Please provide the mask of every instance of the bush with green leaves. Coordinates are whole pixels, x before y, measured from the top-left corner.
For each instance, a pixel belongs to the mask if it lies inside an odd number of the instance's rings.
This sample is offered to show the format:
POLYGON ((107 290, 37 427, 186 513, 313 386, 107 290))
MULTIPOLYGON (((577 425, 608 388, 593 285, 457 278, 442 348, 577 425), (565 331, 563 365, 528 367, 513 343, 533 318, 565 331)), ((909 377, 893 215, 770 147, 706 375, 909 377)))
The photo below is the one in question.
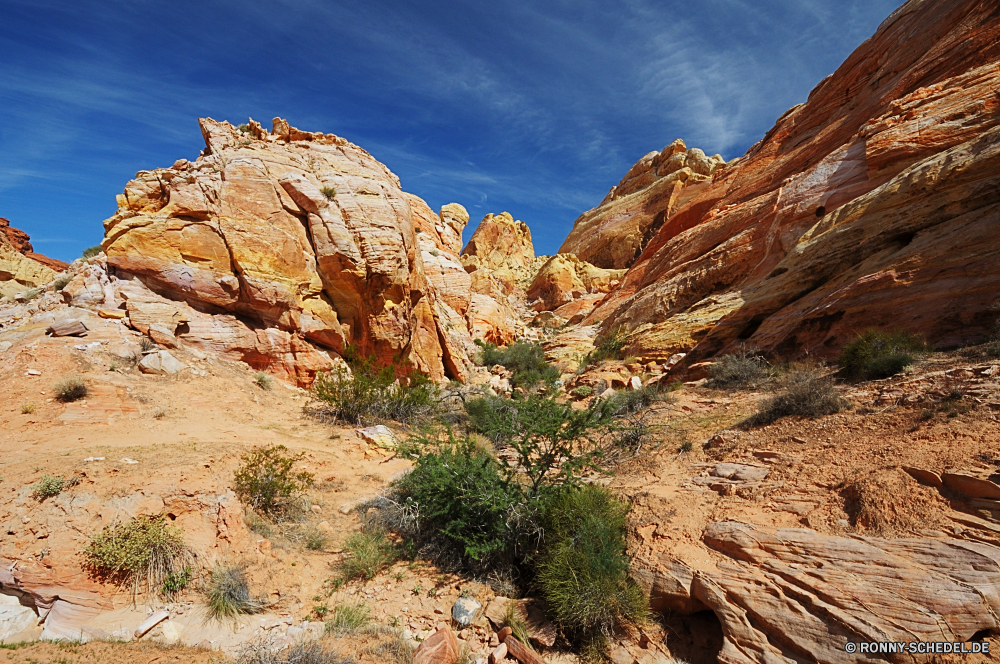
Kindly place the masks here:
POLYGON ((707 387, 725 389, 755 389, 769 382, 772 378, 774 373, 770 364, 756 349, 741 344, 735 352, 717 358, 709 369, 709 379, 706 384, 707 387))
POLYGON ((259 448, 241 457, 242 464, 234 473, 234 490, 238 498, 247 506, 263 514, 271 516, 280 515, 290 508, 295 498, 310 487, 314 481, 313 475, 304 471, 294 472, 293 467, 305 454, 285 455, 288 451, 283 444, 266 448, 259 448))
POLYGON ((53 497, 61 493, 68 483, 63 477, 46 474, 32 487, 32 495, 36 500, 43 501, 47 498, 53 497))
POLYGON ((209 616, 217 620, 234 620, 241 615, 260 613, 265 608, 266 603, 263 599, 253 597, 250 590, 245 568, 241 565, 233 564, 218 564, 212 569, 204 588, 209 616))
POLYGON ((543 523, 547 543, 541 554, 536 579, 553 618, 567 631, 586 638, 600 634, 606 636, 617 626, 640 623, 647 618, 648 606, 642 590, 629 575, 630 560, 626 552, 626 517, 630 507, 616 499, 603 487, 591 485, 555 494, 546 501, 543 523))
POLYGON ((254 383, 265 390, 270 390, 273 385, 273 378, 263 371, 257 371, 254 376, 254 383))
POLYGON ((190 566, 186 566, 178 571, 168 573, 163 582, 160 590, 161 594, 171 599, 173 599, 192 582, 192 571, 190 566))
POLYGON ((504 474, 510 478, 523 473, 528 497, 532 498, 549 488, 579 484, 582 471, 595 469, 600 453, 600 438, 614 417, 603 401, 597 399, 584 409, 574 409, 570 403, 560 403, 554 396, 537 393, 532 393, 519 398, 487 397, 470 401, 467 406, 474 428, 491 440, 513 450, 512 458, 516 465, 505 467, 504 474))
POLYGON ((514 387, 528 389, 540 383, 550 383, 558 380, 560 372, 545 359, 545 352, 540 344, 524 341, 517 341, 503 348, 498 348, 495 344, 483 342, 477 339, 475 343, 481 348, 479 362, 483 366, 500 365, 512 372, 511 383, 514 387))
POLYGON ((923 340, 916 336, 902 331, 885 332, 874 328, 870 328, 861 333, 855 340, 847 344, 842 350, 838 361, 842 374, 847 378, 853 380, 873 380, 890 377, 902 371, 913 363, 918 355, 926 351, 926 345, 923 340))
POLYGON ((595 345, 594 350, 590 352, 586 359, 586 363, 596 363, 607 359, 618 360, 623 360, 623 352, 628 340, 625 332, 618 327, 598 336, 595 340, 595 345))
POLYGON ((130 589, 133 596, 143 587, 152 592, 163 590, 165 582, 173 574, 178 574, 186 567, 190 555, 184 543, 181 530, 172 526, 167 522, 165 513, 153 516, 142 515, 123 523, 113 522, 94 535, 83 551, 86 569, 97 579, 130 589))
POLYGON ((96 256, 101 253, 102 249, 100 245, 97 245, 84 249, 82 253, 82 259, 87 260, 96 256))
POLYGON ((88 394, 88 389, 83 380, 77 377, 71 377, 63 380, 54 386, 54 392, 57 400, 68 403, 85 398, 88 394))
POLYGON ((757 411, 741 424, 745 427, 759 426, 772 423, 783 417, 793 416, 815 418, 837 413, 849 406, 848 402, 840 396, 832 380, 828 377, 822 376, 815 370, 806 369, 794 371, 783 380, 781 388, 775 395, 764 400, 758 407, 757 411))
POLYGON ((392 365, 379 367, 376 358, 372 356, 362 361, 354 362, 350 373, 343 365, 332 372, 318 374, 314 384, 314 393, 325 405, 318 413, 354 424, 365 425, 381 421, 391 420, 407 424, 423 420, 435 412, 436 387, 427 375, 416 371, 398 378, 392 365))
POLYGON ((321 193, 329 200, 333 200, 337 195, 335 188, 331 186, 325 186, 321 188, 321 193))
POLYGON ((518 522, 513 516, 525 501, 522 489, 501 466, 493 456, 468 436, 459 440, 449 433, 447 441, 437 441, 426 435, 408 449, 417 457, 413 471, 394 486, 394 498, 416 515, 416 535, 444 536, 459 548, 464 556, 476 562, 510 554, 520 535, 516 530, 518 522))

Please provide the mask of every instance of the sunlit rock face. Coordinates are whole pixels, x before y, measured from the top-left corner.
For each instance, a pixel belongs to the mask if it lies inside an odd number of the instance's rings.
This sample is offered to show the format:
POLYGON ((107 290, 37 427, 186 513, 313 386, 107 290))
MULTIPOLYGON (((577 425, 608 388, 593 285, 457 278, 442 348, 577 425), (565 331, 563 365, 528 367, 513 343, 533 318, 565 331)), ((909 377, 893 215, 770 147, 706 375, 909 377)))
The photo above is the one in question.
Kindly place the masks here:
MULTIPOLYGON (((595 255, 612 250, 601 228, 623 228, 657 218, 656 229, 616 289, 584 321, 629 332, 628 354, 661 361, 680 351, 692 351, 684 361, 695 362, 743 343, 781 354, 831 356, 865 327, 901 328, 924 336, 931 343, 945 348, 982 339, 994 322, 1000 275, 1000 99, 1000 16, 989 5, 972 0, 938 3, 913 1, 905 3, 833 74, 814 88, 806 103, 788 110, 771 130, 741 158, 712 170, 710 177, 675 193, 657 192, 658 180, 615 200, 618 189, 591 216, 608 222, 577 221, 578 228, 591 224, 595 232, 584 240, 571 234, 566 244, 582 259, 602 265, 595 255), (610 223, 612 209, 621 217, 610 223)), ((638 163, 626 180, 644 183, 662 152, 638 163)))
POLYGON ((254 122, 238 127, 204 118, 200 122, 206 148, 195 162, 180 160, 171 167, 138 173, 118 198, 119 211, 105 222, 104 248, 109 268, 123 277, 134 276, 158 294, 182 302, 207 315, 227 315, 258 337, 262 335, 275 343, 257 344, 245 359, 255 366, 271 368, 306 384, 350 344, 364 356, 374 354, 386 362, 406 361, 436 379, 463 378, 469 364, 471 280, 457 257, 467 213, 460 205, 450 204, 438 216, 422 200, 401 190, 398 178, 363 149, 331 134, 303 132, 276 118, 270 132, 254 122))

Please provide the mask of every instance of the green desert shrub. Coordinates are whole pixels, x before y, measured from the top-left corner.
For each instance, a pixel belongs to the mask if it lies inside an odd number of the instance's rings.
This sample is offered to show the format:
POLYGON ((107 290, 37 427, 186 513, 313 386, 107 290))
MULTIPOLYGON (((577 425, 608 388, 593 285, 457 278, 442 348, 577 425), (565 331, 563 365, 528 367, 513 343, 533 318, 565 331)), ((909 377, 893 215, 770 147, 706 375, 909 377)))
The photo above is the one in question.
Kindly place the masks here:
POLYGON ((30 288, 22 293, 21 299, 26 302, 32 301, 38 298, 43 294, 44 290, 38 286, 34 288, 30 288))
POLYGON ((734 353, 721 356, 712 364, 709 370, 709 379, 706 384, 707 387, 723 389, 752 389, 757 388, 769 382, 773 376, 772 368, 765 358, 761 356, 757 350, 742 344, 734 353))
POLYGON ((353 633, 363 628, 372 622, 371 608, 363 601, 339 603, 331 610, 325 623, 325 633, 344 634, 353 633))
POLYGON ((743 422, 744 426, 759 426, 772 423, 780 418, 792 416, 815 418, 838 413, 849 405, 840 395, 831 379, 820 375, 815 370, 797 370, 788 375, 783 382, 782 387, 776 394, 764 400, 753 415, 743 422))
POLYGON ((265 515, 271 516, 283 514, 293 505, 294 499, 311 486, 314 481, 313 475, 304 471, 296 473, 293 469, 294 464, 302 458, 305 454, 286 455, 287 448, 282 445, 265 448, 259 448, 241 457, 241 464, 234 474, 234 491, 243 504, 265 515))
POLYGON ((595 468, 600 451, 599 441, 613 417, 600 400, 593 401, 586 409, 574 409, 570 403, 560 403, 554 396, 534 393, 515 399, 485 397, 470 401, 467 406, 472 425, 477 431, 496 443, 512 450, 516 466, 503 472, 510 477, 523 475, 528 496, 532 497, 549 488, 565 485, 574 486, 580 482, 580 472, 595 468))
POLYGON ((182 531, 169 525, 164 514, 154 516, 142 515, 123 523, 112 523, 93 536, 83 551, 86 569, 97 579, 130 589, 134 596, 143 586, 151 592, 162 589, 169 576, 182 572, 190 555, 183 541, 182 531))
POLYGON ((48 498, 53 497, 61 493, 68 483, 63 477, 46 474, 32 487, 32 496, 37 500, 42 501, 48 498))
POLYGON ((595 340, 595 346, 585 360, 589 363, 594 363, 609 359, 616 360, 622 360, 624 349, 627 343, 627 336, 621 328, 616 328, 598 336, 595 340))
POLYGON ((52 283, 54 291, 61 292, 72 280, 72 275, 65 273, 60 273, 55 279, 52 283))
POLYGON ((265 390, 270 390, 273 385, 273 378, 264 372, 260 371, 255 373, 254 378, 254 383, 265 390))
POLYGON ((594 391, 593 387, 589 385, 582 385, 575 388, 571 391, 571 395, 578 398, 585 398, 589 397, 593 395, 594 391))
POLYGON ((262 599, 253 597, 250 590, 245 568, 241 565, 231 564, 218 564, 212 569, 204 588, 208 612, 211 617, 219 621, 236 619, 240 615, 259 613, 264 610, 266 604, 262 599))
POLYGON ((475 343, 481 348, 479 362, 483 366, 500 365, 512 372, 511 382, 513 386, 528 389, 542 382, 550 383, 559 379, 559 371, 546 360, 544 350, 540 344, 523 341, 518 341, 503 348, 499 348, 493 344, 483 342, 477 339, 475 343))
POLYGON ((84 249, 82 253, 82 257, 85 261, 101 253, 102 249, 100 245, 97 245, 84 249))
POLYGON ((640 623, 647 618, 648 606, 642 590, 629 575, 630 560, 626 552, 626 517, 630 507, 616 499, 603 487, 591 485, 557 494, 547 500, 543 520, 547 543, 541 555, 536 580, 553 618, 567 631, 586 638, 599 634, 607 635, 617 626, 640 623))
POLYGON ((21 409, 21 414, 33 414, 36 410, 35 404, 22 404, 21 409))
POLYGON ((83 380, 77 377, 71 377, 63 380, 54 386, 55 397, 62 402, 73 402, 85 398, 88 394, 88 389, 83 380))
POLYGON ((607 417, 617 418, 638 413, 659 401, 670 398, 660 394, 657 387, 651 385, 635 390, 625 390, 617 391, 611 396, 603 401, 598 407, 607 417))
POLYGON ((418 532, 436 537, 444 536, 470 559, 478 561, 509 553, 519 534, 513 531, 517 523, 512 514, 523 501, 520 488, 502 475, 501 466, 488 451, 477 445, 471 437, 460 439, 450 436, 447 442, 437 443, 425 438, 416 460, 414 469, 394 487, 395 495, 403 505, 419 515, 418 532))
POLYGON ((861 333, 858 338, 846 345, 842 350, 838 361, 842 374, 847 378, 853 380, 872 380, 889 377, 902 371, 913 363, 917 355, 926 351, 926 344, 917 336, 901 331, 886 332, 871 328, 861 333))
POLYGON ((414 371, 398 379, 393 366, 378 367, 374 355, 362 361, 355 362, 350 373, 345 367, 338 367, 334 372, 319 374, 314 384, 314 393, 325 405, 319 412, 350 423, 363 425, 381 421, 390 420, 408 424, 427 418, 435 412, 436 387, 426 374, 414 371))
POLYGON ((328 200, 332 200, 336 197, 337 193, 334 187, 330 186, 325 186, 321 188, 321 192, 328 200))
POLYGON ((259 637, 244 644, 238 651, 234 664, 355 664, 356 660, 348 655, 344 655, 322 643, 317 641, 302 642, 286 648, 266 637, 259 637))

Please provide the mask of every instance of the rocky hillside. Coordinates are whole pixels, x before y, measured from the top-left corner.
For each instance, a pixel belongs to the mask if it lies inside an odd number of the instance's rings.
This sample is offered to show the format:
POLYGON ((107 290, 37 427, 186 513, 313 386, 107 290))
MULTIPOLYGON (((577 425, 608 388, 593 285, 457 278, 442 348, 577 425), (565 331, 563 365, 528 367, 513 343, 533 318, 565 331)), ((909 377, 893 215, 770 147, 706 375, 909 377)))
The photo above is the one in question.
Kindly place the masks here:
POLYGON ((563 249, 603 267, 630 267, 622 282, 587 319, 606 332, 619 328, 628 334, 627 354, 661 362, 677 352, 689 352, 688 365, 742 343, 785 356, 830 356, 861 329, 871 326, 905 328, 944 348, 984 338, 1000 281, 1000 197, 1000 19, 993 4, 972 0, 933 2, 911 0, 898 9, 836 72, 818 84, 805 103, 790 109, 744 157, 724 165, 678 143, 643 158, 599 207, 581 216, 563 249), (683 159, 685 169, 669 171, 683 159))

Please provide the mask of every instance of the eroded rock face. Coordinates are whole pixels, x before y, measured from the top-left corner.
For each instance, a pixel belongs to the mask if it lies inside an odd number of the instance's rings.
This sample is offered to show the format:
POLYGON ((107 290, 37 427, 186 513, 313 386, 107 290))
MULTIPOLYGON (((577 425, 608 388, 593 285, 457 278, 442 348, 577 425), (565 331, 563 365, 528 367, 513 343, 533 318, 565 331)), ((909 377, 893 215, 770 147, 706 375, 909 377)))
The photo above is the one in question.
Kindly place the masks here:
POLYGON ((558 252, 575 254, 582 260, 603 268, 624 269, 632 264, 653 235, 672 213, 699 193, 716 172, 725 167, 725 161, 719 154, 709 158, 698 148, 688 149, 681 139, 677 139, 661 151, 649 153, 633 166, 618 185, 613 188, 598 207, 584 213, 575 221, 574 227, 558 252))
POLYGON ((488 214, 479 225, 462 252, 461 260, 468 271, 485 270, 501 281, 508 292, 512 291, 518 281, 533 278, 532 268, 535 257, 530 231, 523 221, 515 221, 509 213, 503 212, 497 215, 488 214))
MULTIPOLYGON (((7 226, 0 226, 0 245, 0 297, 14 298, 17 294, 38 286, 45 284, 54 279, 57 273, 51 268, 42 263, 27 256, 18 248, 26 245, 30 250, 30 245, 27 241, 28 236, 17 229, 11 229, 7 226), (10 235, 14 237, 16 245, 9 239, 10 235)), ((7 222, 4 218, 0 222, 7 222)))
POLYGON ((536 300, 534 307, 535 311, 553 311, 588 294, 607 293, 616 285, 626 270, 604 270, 581 260, 573 254, 555 254, 539 270, 527 291, 528 300, 536 300))
POLYGON ((363 149, 331 134, 303 132, 276 118, 271 133, 252 121, 242 129, 204 118, 200 122, 207 148, 195 163, 182 159, 169 168, 140 172, 118 198, 119 211, 105 222, 104 249, 111 272, 123 277, 136 277, 159 295, 184 303, 209 317, 191 321, 183 334, 197 336, 194 326, 201 325, 203 338, 246 337, 244 360, 259 369, 277 365, 301 383, 309 383, 316 371, 330 368, 329 354, 338 355, 350 343, 363 355, 375 354, 384 361, 405 359, 437 380, 447 377, 463 379, 471 341, 468 317, 471 295, 468 276, 456 253, 467 214, 460 205, 448 205, 438 217, 423 201, 402 191, 398 178, 363 149))
MULTIPOLYGON (((21 230, 10 226, 10 222, 5 218, 0 217, 0 236, 5 236, 7 240, 14 250, 20 253, 28 258, 49 268, 57 272, 65 270, 69 265, 65 262, 50 258, 41 254, 35 253, 28 234, 21 230)), ((1 238, 0 243, 4 243, 1 238)))
MULTIPOLYGON (((661 361, 674 353, 691 351, 684 363, 698 362, 741 342, 779 354, 832 356, 861 329, 871 326, 903 329, 925 336, 930 343, 947 347, 982 339, 995 317, 989 310, 1000 284, 1000 237, 995 233, 1000 217, 1000 96, 1000 16, 975 0, 931 4, 912 0, 901 7, 837 71, 818 85, 806 103, 789 110, 769 133, 742 158, 714 171, 689 200, 671 203, 669 196, 637 195, 645 206, 620 212, 636 222, 662 213, 663 222, 615 291, 585 320, 631 332, 628 354, 661 361)), ((578 247, 566 245, 584 259, 603 264, 578 247)))
POLYGON ((846 652, 846 643, 933 641, 967 642, 981 630, 996 630, 1000 598, 1000 549, 984 543, 942 538, 877 539, 827 536, 808 529, 773 529, 723 521, 706 527, 702 541, 727 557, 712 569, 695 571, 676 559, 657 561, 654 571, 639 569, 635 576, 649 590, 653 608, 690 613, 710 609, 719 618, 725 638, 718 660, 727 664, 811 661, 834 664, 862 661, 882 661, 882 657, 846 652))

